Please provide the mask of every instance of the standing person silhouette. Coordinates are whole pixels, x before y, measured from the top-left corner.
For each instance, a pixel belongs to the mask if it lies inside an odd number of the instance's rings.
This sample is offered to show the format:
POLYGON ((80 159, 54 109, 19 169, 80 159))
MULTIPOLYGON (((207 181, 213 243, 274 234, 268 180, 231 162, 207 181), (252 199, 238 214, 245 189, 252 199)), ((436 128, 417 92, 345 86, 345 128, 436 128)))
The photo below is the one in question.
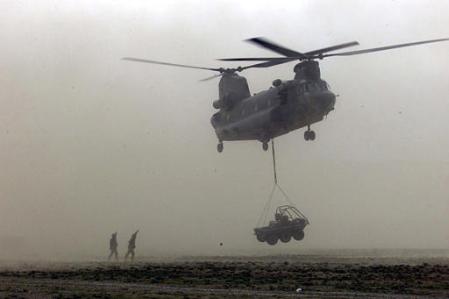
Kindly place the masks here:
POLYGON ((135 252, 136 244, 135 245, 137 234, 140 231, 138 230, 134 233, 133 233, 128 243, 128 250, 125 256, 125 260, 127 260, 128 256, 131 255, 131 261, 133 261, 135 256, 135 252))
POLYGON ((112 234, 110 240, 110 254, 108 258, 109 261, 111 259, 113 255, 115 256, 115 260, 118 260, 118 254, 117 250, 118 246, 117 237, 117 232, 116 232, 112 234))

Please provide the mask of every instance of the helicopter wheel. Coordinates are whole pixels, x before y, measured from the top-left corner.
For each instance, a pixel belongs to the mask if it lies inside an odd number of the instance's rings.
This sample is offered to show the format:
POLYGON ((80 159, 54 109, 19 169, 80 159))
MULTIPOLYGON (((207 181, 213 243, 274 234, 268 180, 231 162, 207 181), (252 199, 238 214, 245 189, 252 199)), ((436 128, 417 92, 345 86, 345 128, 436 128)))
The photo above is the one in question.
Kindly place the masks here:
POLYGON ((217 144, 217 150, 220 154, 222 152, 224 147, 223 148, 223 143, 221 142, 217 144))
POLYGON ((308 130, 304 132, 304 138, 306 141, 313 140, 311 141, 315 140, 316 136, 315 132, 312 130, 308 130))
POLYGON ((267 151, 268 149, 268 142, 263 142, 262 147, 264 151, 267 151))
POLYGON ((310 140, 313 140, 311 141, 315 140, 316 135, 314 131, 310 131, 309 133, 310 137, 309 135, 310 140))

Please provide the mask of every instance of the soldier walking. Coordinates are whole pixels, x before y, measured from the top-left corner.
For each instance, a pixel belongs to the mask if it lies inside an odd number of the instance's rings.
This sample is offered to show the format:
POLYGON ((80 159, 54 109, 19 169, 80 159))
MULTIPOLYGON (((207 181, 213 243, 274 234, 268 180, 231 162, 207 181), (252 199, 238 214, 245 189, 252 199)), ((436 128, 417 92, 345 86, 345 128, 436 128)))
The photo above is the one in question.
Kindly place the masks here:
POLYGON ((128 256, 131 255, 131 261, 133 261, 135 256, 135 252, 136 244, 135 245, 137 233, 140 231, 138 230, 134 233, 133 233, 128 243, 128 250, 125 256, 125 260, 127 260, 128 256))
POLYGON ((118 254, 117 250, 118 246, 117 237, 117 232, 116 232, 112 234, 110 240, 110 254, 108 258, 109 261, 111 259, 113 255, 115 256, 115 260, 118 260, 118 254))

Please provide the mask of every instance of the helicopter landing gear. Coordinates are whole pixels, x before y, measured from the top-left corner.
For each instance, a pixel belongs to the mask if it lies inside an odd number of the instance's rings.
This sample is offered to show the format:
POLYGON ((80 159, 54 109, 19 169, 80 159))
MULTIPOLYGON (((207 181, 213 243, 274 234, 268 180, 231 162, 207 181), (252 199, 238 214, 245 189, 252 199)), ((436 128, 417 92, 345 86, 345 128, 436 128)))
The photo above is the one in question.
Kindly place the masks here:
POLYGON ((312 130, 310 130, 310 126, 309 125, 307 131, 304 132, 304 139, 307 141, 311 140, 311 141, 315 140, 316 135, 314 131, 312 130))
POLYGON ((223 143, 221 140, 217 145, 217 150, 220 154, 223 150, 224 146, 223 147, 223 143))
POLYGON ((264 151, 267 151, 268 149, 268 141, 264 141, 262 144, 262 147, 264 151))

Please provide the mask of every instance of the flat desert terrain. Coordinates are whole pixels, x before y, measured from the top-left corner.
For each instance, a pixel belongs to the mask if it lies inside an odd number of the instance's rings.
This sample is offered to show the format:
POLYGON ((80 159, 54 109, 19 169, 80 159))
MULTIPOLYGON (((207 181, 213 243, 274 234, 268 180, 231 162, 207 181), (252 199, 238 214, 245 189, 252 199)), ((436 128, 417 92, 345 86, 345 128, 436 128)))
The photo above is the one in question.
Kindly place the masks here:
POLYGON ((430 298, 449 298, 449 258, 446 252, 441 252, 426 254, 422 252, 397 252, 393 254, 349 251, 337 254, 330 252, 312 254, 264 256, 245 256, 142 258, 133 263, 115 262, 6 262, 0 263, 0 298, 290 298, 294 297, 307 298, 430 298))

